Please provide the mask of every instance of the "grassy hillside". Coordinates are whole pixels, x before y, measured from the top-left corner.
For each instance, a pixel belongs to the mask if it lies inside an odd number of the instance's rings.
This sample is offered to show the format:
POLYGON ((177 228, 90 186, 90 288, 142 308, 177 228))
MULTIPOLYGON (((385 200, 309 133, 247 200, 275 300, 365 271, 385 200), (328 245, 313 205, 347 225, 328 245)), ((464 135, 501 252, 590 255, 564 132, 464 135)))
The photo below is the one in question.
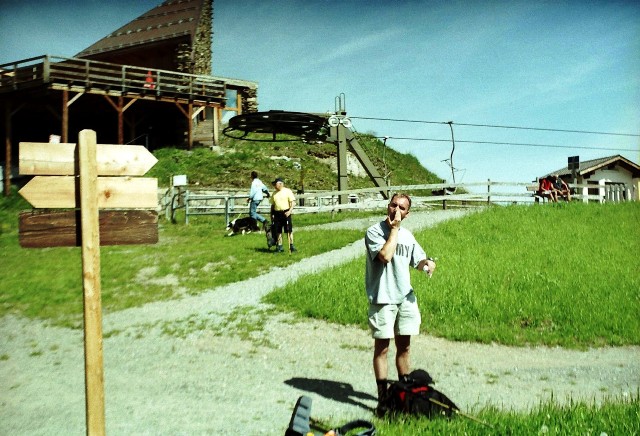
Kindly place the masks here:
MULTIPOLYGON (((276 177, 282 177, 287 185, 295 191, 303 188, 308 191, 337 189, 337 173, 331 169, 330 162, 336 163, 337 156, 337 147, 332 144, 307 144, 301 141, 285 142, 256 142, 223 137, 219 148, 213 151, 204 147, 197 147, 190 151, 173 148, 158 149, 153 154, 160 160, 149 173, 149 177, 157 177, 161 186, 169 185, 171 175, 186 174, 190 183, 208 187, 247 189, 250 172, 256 169, 265 183, 276 177)), ((358 141, 382 176, 385 167, 392 170, 393 185, 439 183, 441 179, 423 167, 415 156, 408 154, 403 154, 384 146, 382 142, 370 135, 359 135, 358 141)), ((350 174, 348 182, 350 188, 362 188, 374 186, 368 177, 357 177, 350 174)))
MULTIPOLYGON (((520 206, 497 207, 415 233, 416 238, 430 255, 438 258, 438 266, 432 280, 413 270, 412 283, 421 304, 424 329, 434 335, 455 340, 513 345, 527 344, 574 347, 640 345, 640 262, 637 255, 640 250, 640 203, 614 204, 570 204, 565 207, 543 206, 530 207, 520 206)), ((266 301, 302 315, 367 328, 364 280, 364 259, 360 258, 288 285, 267 296, 266 301)))

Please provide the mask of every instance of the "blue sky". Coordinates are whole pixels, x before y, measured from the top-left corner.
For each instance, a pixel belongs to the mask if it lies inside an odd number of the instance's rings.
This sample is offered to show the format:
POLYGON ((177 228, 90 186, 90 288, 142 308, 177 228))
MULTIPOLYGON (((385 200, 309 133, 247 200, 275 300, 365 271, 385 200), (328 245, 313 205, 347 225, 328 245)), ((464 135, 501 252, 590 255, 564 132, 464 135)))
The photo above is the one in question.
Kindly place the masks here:
MULTIPOLYGON (((620 154, 640 164, 640 3, 629 1, 510 1, 498 2, 331 0, 214 0, 213 75, 258 81, 260 111, 273 109, 306 112, 334 112, 337 96, 344 93, 346 109, 356 130, 389 137, 386 144, 400 151, 413 153, 426 167, 451 182, 451 171, 446 162, 452 151, 448 121, 453 121, 456 144, 453 160, 458 183, 490 180, 528 182, 545 173, 564 167, 568 156, 579 155, 581 160, 620 154), (550 130, 624 133, 629 135, 605 135, 554 131, 550 130), (472 126, 468 124, 536 128, 522 129, 472 126), (386 121, 380 119, 428 122, 386 121)), ((0 64, 43 54, 72 56, 161 2, 157 0, 60 1, 25 2, 21 0, 0 0, 0 64)))

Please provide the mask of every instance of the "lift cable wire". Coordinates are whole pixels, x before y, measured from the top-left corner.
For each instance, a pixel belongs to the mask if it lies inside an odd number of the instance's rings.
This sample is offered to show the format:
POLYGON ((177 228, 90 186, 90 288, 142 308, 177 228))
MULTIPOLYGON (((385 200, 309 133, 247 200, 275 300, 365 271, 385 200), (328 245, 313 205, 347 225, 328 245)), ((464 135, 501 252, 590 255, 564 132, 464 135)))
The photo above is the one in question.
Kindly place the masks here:
MULTIPOLYGON (((457 143, 478 144, 503 145, 518 146, 539 147, 556 148, 579 149, 599 150, 622 151, 632 151, 630 152, 639 151, 636 149, 605 147, 583 146, 571 146, 565 145, 543 144, 522 143, 506 142, 481 141, 461 140, 456 140, 457 143)), ((420 138, 386 136, 387 139, 419 141, 442 142, 450 143, 452 141, 448 139, 420 138)), ((375 136, 376 138, 381 139, 385 137, 375 136)))
POLYGON ((495 128, 528 130, 571 133, 592 134, 618 136, 635 137, 640 137, 640 134, 625 133, 607 132, 562 129, 544 128, 532 127, 510 126, 483 124, 459 123, 436 121, 412 120, 403 119, 385 118, 368 117, 350 116, 351 119, 375 120, 380 121, 386 121, 429 124, 453 124, 461 126, 495 128))

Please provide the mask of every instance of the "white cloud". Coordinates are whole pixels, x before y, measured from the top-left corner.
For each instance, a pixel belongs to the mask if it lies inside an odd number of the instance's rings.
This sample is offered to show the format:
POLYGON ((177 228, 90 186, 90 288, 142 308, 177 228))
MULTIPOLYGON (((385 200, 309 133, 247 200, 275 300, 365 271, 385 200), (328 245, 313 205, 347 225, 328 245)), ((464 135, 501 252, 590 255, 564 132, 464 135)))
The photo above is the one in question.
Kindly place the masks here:
POLYGON ((340 43, 334 46, 332 42, 328 41, 326 53, 323 57, 317 59, 314 63, 319 64, 328 63, 350 57, 360 52, 371 49, 382 50, 386 50, 388 47, 389 40, 402 33, 401 29, 385 29, 378 32, 352 37, 349 41, 340 43))

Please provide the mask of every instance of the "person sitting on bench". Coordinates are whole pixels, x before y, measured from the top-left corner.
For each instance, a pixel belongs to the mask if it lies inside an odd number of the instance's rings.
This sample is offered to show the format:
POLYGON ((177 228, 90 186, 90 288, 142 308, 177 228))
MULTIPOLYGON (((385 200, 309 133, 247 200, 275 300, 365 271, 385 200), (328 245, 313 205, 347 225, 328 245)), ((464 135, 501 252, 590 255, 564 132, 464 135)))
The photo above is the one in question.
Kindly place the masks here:
POLYGON ((569 187, 565 181, 559 177, 560 176, 556 174, 552 176, 553 178, 553 185, 555 192, 556 200, 560 197, 565 198, 569 203, 571 200, 571 191, 569 187))
POLYGON ((550 177, 545 177, 541 179, 540 178, 538 190, 536 191, 536 195, 541 197, 546 198, 550 201, 557 202, 556 190, 554 188, 553 184, 550 179, 550 177))

